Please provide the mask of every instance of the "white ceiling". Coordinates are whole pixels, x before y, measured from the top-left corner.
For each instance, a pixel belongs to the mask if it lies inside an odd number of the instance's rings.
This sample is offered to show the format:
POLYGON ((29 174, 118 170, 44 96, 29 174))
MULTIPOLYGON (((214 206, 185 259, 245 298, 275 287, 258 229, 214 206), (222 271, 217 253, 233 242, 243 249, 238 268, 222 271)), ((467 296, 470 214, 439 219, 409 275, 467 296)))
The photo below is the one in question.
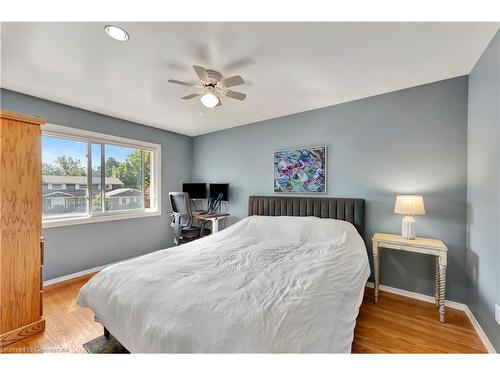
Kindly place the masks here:
POLYGON ((103 31, 104 23, 2 23, 1 38, 1 87, 93 111, 192 136, 388 92, 462 75, 469 72, 499 27, 499 23, 141 23, 115 23, 130 32, 129 42, 112 41, 103 31), (220 71, 225 76, 239 74, 249 83, 233 89, 249 94, 247 99, 241 102, 225 98, 221 107, 206 109, 197 98, 186 102, 179 98, 192 92, 191 88, 167 83, 167 79, 194 81, 193 64, 220 71))

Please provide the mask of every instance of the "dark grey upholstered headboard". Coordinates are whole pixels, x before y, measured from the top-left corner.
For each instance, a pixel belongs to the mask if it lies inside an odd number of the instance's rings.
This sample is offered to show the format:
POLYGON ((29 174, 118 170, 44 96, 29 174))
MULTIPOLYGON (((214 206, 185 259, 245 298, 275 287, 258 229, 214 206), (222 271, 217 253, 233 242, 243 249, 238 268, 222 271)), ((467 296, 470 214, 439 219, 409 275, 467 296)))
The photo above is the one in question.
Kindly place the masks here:
POLYGON ((365 203, 365 199, 343 198, 298 197, 282 196, 250 196, 248 206, 248 215, 277 216, 313 216, 321 218, 327 218, 348 221, 354 225, 364 240, 365 203))

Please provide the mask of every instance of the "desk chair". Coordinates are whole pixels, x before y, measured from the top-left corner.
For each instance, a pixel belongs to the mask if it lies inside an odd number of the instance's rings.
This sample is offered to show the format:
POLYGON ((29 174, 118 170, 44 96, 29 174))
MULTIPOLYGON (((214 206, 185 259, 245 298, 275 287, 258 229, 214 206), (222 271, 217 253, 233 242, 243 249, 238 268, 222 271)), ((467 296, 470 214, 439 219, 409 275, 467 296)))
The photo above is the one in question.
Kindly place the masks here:
POLYGON ((171 215, 173 218, 171 225, 174 235, 174 244, 177 245, 199 238, 202 236, 210 233, 204 226, 204 222, 202 222, 200 227, 193 226, 193 216, 188 193, 182 192, 169 192, 169 199, 172 211, 171 215))

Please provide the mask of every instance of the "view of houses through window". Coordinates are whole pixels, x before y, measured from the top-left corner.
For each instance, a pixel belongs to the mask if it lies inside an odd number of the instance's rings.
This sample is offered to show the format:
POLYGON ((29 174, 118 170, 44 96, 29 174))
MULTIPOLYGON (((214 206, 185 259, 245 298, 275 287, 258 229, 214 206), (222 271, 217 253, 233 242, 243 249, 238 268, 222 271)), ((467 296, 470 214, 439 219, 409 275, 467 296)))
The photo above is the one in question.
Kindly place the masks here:
POLYGON ((44 219, 79 216, 100 215, 117 211, 146 209, 151 207, 151 151, 138 148, 131 148, 108 144, 93 143, 55 136, 43 135, 42 140, 42 202, 44 219))

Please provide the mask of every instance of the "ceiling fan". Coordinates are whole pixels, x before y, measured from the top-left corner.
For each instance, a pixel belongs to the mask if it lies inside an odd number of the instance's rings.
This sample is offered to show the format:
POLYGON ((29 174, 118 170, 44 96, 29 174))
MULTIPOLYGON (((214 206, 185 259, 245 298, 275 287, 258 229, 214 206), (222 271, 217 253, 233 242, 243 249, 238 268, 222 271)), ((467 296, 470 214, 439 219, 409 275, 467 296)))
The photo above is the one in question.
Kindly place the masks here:
POLYGON ((193 87, 197 89, 194 93, 188 95, 180 98, 186 100, 201 96, 200 100, 205 107, 212 108, 222 105, 220 98, 223 96, 241 101, 245 99, 247 95, 246 94, 227 89, 228 88, 243 84, 244 80, 241 76, 237 75, 228 78, 224 78, 220 72, 214 70, 206 69, 197 65, 192 65, 200 81, 198 83, 194 84, 182 81, 170 79, 168 82, 181 85, 193 87))

